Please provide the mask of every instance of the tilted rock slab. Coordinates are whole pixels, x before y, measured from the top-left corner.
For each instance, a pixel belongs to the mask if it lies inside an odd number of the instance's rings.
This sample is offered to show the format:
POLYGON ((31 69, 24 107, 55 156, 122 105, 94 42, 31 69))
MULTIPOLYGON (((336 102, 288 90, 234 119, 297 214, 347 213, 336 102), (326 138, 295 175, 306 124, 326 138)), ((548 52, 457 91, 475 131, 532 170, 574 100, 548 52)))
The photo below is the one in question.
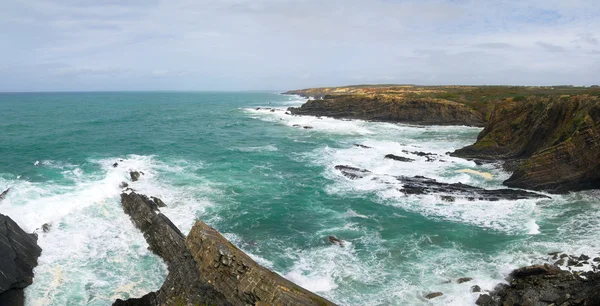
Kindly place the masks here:
POLYGON ((11 305, 15 306, 24 304, 24 296, 23 289, 32 283, 34 275, 33 270, 37 265, 37 260, 40 255, 42 250, 37 244, 37 236, 34 234, 28 234, 15 223, 12 219, 7 216, 0 214, 0 305, 11 305))
POLYGON ((200 221, 196 223, 186 238, 170 220, 158 211, 157 205, 151 198, 132 192, 121 195, 123 209, 131 218, 134 224, 143 232, 151 250, 164 259, 168 266, 169 274, 161 289, 137 299, 118 300, 112 305, 264 305, 335 305, 325 299, 296 285, 277 274, 259 265, 212 228, 200 221))

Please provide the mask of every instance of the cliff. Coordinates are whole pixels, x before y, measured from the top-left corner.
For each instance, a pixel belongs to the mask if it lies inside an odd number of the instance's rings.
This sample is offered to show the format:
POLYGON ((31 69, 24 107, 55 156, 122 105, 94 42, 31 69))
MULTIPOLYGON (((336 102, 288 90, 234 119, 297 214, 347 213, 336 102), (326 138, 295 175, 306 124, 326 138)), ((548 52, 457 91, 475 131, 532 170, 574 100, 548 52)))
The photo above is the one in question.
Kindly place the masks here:
POLYGON ((0 214, 0 305, 10 305, 15 306, 20 305, 24 305, 24 294, 23 289, 32 283, 34 275, 33 270, 37 265, 37 260, 40 255, 42 250, 37 244, 37 236, 34 234, 27 234, 11 219, 7 216, 0 214))
POLYGON ((529 97, 521 101, 510 99, 497 105, 485 128, 479 135, 476 143, 456 151, 451 155, 466 158, 511 161, 515 166, 513 175, 503 183, 508 186, 559 193, 570 191, 596 188, 600 188, 600 99, 594 96, 583 95, 570 97, 529 97))
POLYGON ((377 95, 344 95, 326 96, 322 99, 308 101, 299 108, 290 108, 291 114, 300 115, 327 116, 337 118, 359 119, 375 121, 394 122, 433 125, 460 125, 483 126, 484 122, 482 114, 463 104, 443 99, 427 98, 409 98, 393 95, 377 95))
POLYGON ((186 238, 169 219, 159 212, 156 197, 152 199, 132 192, 121 195, 123 209, 131 218, 136 227, 142 231, 152 251, 163 258, 168 266, 169 275, 161 288, 138 299, 118 300, 112 305, 295 305, 335 305, 321 297, 296 285, 277 274, 259 265, 248 256, 228 241, 215 230, 200 221, 196 223, 186 238))

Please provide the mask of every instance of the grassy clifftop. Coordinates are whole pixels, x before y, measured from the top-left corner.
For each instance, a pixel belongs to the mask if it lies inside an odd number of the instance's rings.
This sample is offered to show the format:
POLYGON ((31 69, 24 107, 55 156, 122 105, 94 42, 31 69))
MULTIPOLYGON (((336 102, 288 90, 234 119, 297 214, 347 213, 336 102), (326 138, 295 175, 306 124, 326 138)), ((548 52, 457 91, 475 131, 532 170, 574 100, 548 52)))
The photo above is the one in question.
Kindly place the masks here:
POLYGON ((600 96, 600 87, 548 86, 428 86, 383 84, 381 85, 358 85, 338 87, 332 87, 312 88, 288 91, 284 94, 295 94, 307 97, 321 98, 327 96, 331 98, 350 95, 371 97, 380 96, 392 96, 397 100, 416 100, 424 98, 446 100, 463 104, 481 114, 484 121, 488 120, 496 105, 509 99, 516 101, 523 101, 530 96, 541 97, 573 95, 579 95, 586 94, 592 96, 600 96))

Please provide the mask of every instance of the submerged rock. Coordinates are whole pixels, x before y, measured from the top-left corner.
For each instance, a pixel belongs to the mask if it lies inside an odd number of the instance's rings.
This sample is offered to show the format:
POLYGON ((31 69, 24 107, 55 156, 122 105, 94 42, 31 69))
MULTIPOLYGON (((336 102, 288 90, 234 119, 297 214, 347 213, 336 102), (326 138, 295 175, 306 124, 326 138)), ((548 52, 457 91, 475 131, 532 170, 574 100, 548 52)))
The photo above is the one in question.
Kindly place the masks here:
POLYGON ((457 283, 462 284, 460 283, 468 282, 472 280, 473 279, 469 277, 465 277, 463 278, 459 278, 457 281, 457 283))
POLYGON ((118 162, 116 162, 112 165, 114 168, 118 167, 119 163, 118 165, 118 162))
POLYGON ((34 234, 27 234, 11 219, 7 216, 0 214, 0 305, 13 305, 18 306, 24 304, 24 294, 23 289, 32 283, 34 275, 33 270, 38 264, 37 260, 40 255, 42 250, 37 244, 37 236, 34 234))
POLYGON ((10 190, 10 188, 8 188, 1 193, 0 194, 0 201, 2 201, 6 196, 10 190))
POLYGON ((135 171, 130 171, 130 178, 132 182, 134 182, 138 181, 141 175, 143 175, 143 172, 135 171))
POLYGON ((344 241, 334 236, 328 236, 328 238, 329 242, 333 244, 337 244, 341 247, 345 246, 344 245, 344 241))
POLYGON ((441 296, 443 296, 443 293, 441 292, 432 292, 434 293, 430 293, 425 296, 426 299, 431 299, 441 296))
POLYGON ((405 157, 399 156, 392 154, 388 154, 383 158, 388 159, 390 159, 403 162, 412 162, 416 160, 405 157))
POLYGON ((42 230, 44 233, 48 233, 50 230, 52 226, 52 224, 50 223, 46 223, 42 225, 42 230))
POLYGON ((358 144, 354 144, 354 146, 361 148, 368 149, 373 148, 365 145, 359 144, 358 144))
MULTIPOLYGON (((538 198, 548 198, 547 196, 538 193, 514 189, 486 189, 459 183, 444 183, 421 176, 407 177, 409 176, 392 176, 402 184, 402 188, 397 190, 407 195, 417 195, 434 194, 439 195, 444 201, 453 201, 459 197, 474 201, 475 200, 497 201, 500 200, 512 200, 538 198)), ((334 167, 344 175, 352 180, 361 179, 370 174, 372 174, 369 170, 357 168, 345 165, 338 165, 334 167)))

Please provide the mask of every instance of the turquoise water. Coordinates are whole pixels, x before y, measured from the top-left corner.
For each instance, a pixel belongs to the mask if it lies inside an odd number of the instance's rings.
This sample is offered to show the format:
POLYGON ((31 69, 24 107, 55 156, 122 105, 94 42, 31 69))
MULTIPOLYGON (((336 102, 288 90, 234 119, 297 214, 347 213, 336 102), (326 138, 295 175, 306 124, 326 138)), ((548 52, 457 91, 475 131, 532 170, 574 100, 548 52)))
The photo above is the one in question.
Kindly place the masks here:
POLYGON ((140 192, 162 198, 169 206, 162 211, 186 233, 197 218, 213 226, 260 263, 303 286, 343 305, 472 305, 479 294, 469 292, 475 283, 488 291, 516 266, 545 261, 549 251, 592 254, 600 251, 597 234, 600 229, 598 192, 592 191, 555 196, 547 200, 444 202, 434 195, 407 197, 397 190, 402 185, 386 175, 421 175, 447 182, 459 182, 496 189, 509 176, 496 165, 477 166, 472 162, 447 156, 428 163, 423 157, 407 155, 401 150, 431 152, 441 154, 474 142, 480 129, 468 127, 425 127, 285 115, 285 108, 303 103, 301 98, 270 93, 200 93, 152 92, 144 93, 64 93, 0 94, 0 189, 13 188, 0 206, 0 212, 9 215, 27 231, 38 231, 42 252, 34 284, 26 289, 27 305, 108 305, 117 298, 138 297, 161 286, 167 271, 161 260, 148 251, 143 237, 119 207, 120 182, 127 181, 128 170, 142 170, 146 175, 130 186, 140 192), (383 180, 348 180, 333 168, 340 164, 369 169, 383 180), (416 160, 410 164, 382 159, 388 153, 407 156, 416 160), (346 241, 344 248, 327 243, 330 234, 346 241), (434 291, 445 292, 442 297, 429 301, 422 296, 434 291), (43 223, 52 223, 50 233, 39 232, 43 223), (476 173, 466 173, 465 168, 493 175, 491 179, 476 173), (456 284, 456 278, 473 277, 471 282, 456 284), (353 145, 362 144, 373 148, 361 148, 353 145))

